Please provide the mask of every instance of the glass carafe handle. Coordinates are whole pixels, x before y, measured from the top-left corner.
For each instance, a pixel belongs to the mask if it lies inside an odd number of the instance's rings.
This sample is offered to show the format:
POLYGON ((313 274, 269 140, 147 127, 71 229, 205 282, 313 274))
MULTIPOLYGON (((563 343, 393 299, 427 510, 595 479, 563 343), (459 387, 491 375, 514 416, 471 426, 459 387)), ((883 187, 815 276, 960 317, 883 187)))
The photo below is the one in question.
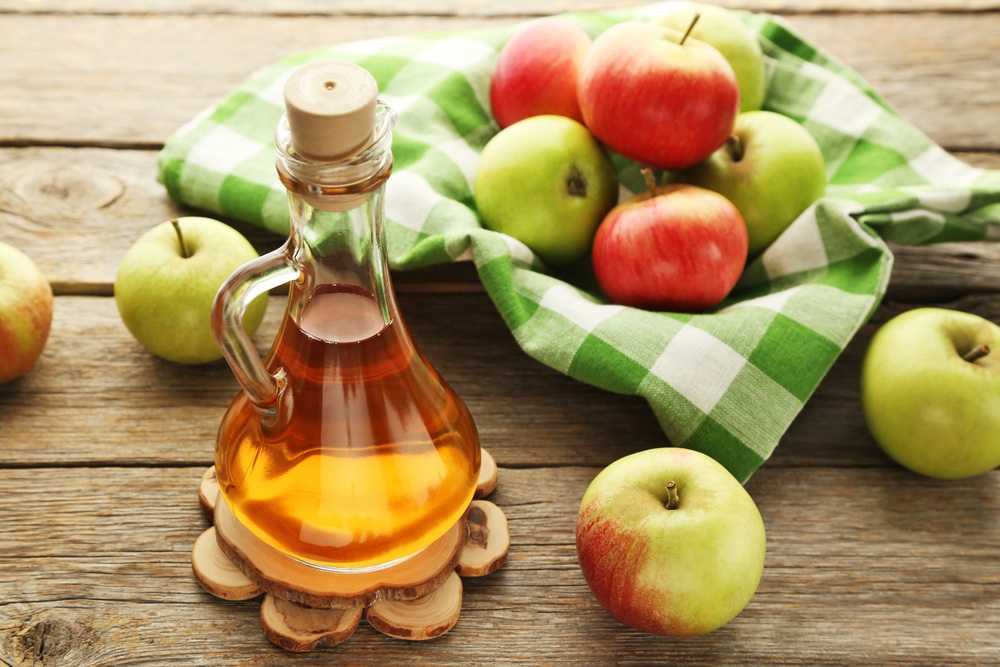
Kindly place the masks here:
POLYGON ((275 408, 283 385, 283 376, 272 375, 265 366, 242 322, 245 311, 254 299, 270 290, 295 280, 299 275, 298 270, 290 264, 287 253, 281 248, 261 256, 238 269, 222 284, 215 298, 212 314, 212 329, 217 342, 249 400, 260 410, 269 410, 275 408))

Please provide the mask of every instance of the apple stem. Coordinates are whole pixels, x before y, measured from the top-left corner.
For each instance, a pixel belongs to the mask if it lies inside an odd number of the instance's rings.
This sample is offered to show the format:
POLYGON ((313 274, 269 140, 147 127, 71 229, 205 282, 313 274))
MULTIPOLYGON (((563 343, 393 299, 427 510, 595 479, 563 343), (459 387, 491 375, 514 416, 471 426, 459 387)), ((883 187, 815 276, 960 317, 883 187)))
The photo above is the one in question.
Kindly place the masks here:
POLYGON ((991 352, 990 346, 983 344, 974 348, 962 356, 964 360, 973 363, 979 359, 988 356, 991 352))
POLYGON ((184 258, 188 258, 191 256, 186 246, 180 226, 179 221, 175 219, 171 221, 179 242, 181 251, 181 256, 184 258))
POLYGON ((680 40, 679 45, 683 45, 688 37, 690 35, 696 24, 700 18, 700 13, 696 12, 690 24, 680 40))
POLYGON ((679 497, 676 488, 676 482, 672 480, 666 483, 665 487, 667 491, 668 497, 665 507, 668 510, 673 510, 678 508, 679 504, 679 497))
POLYGON ((732 135, 726 140, 726 145, 731 157, 734 162, 740 162, 744 156, 744 152, 741 139, 736 135, 732 135))
POLYGON ((655 197, 657 194, 657 183, 653 170, 647 167, 642 167, 641 172, 645 180, 646 185, 650 192, 650 197, 655 197))

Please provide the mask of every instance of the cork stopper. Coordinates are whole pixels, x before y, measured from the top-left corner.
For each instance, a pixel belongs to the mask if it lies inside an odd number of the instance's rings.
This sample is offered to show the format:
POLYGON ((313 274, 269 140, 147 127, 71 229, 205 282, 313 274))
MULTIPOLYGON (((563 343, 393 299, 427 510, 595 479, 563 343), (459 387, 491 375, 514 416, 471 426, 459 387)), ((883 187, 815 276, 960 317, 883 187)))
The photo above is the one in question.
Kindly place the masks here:
POLYGON ((372 143, 378 87, 368 70, 352 63, 337 61, 324 61, 303 66, 291 74, 284 87, 287 120, 291 136, 291 147, 295 154, 312 161, 327 162, 345 158, 357 153, 372 143))

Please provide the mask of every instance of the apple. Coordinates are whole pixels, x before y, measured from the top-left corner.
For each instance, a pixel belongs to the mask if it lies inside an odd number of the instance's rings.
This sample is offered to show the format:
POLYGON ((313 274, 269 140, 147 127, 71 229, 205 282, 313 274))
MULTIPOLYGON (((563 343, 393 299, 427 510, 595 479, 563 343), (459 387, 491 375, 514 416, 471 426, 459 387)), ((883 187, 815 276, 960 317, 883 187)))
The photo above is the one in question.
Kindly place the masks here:
POLYGON ((643 165, 670 170, 682 169, 705 159, 724 143, 731 133, 739 107, 738 82, 731 66, 717 49, 686 34, 652 22, 626 21, 607 29, 595 39, 581 66, 578 95, 586 126, 609 148, 643 165))
POLYGON ((580 66, 592 42, 590 35, 577 24, 561 17, 546 17, 528 22, 506 42, 499 53, 490 84, 490 100, 493 113, 500 127, 504 128, 528 117, 540 115, 561 115, 582 122, 583 118, 577 98, 577 82, 580 66))
POLYGON ((904 467, 926 476, 944 479, 967 478, 995 469, 1000 461, 1000 326, 975 314, 939 308, 918 308, 894 317, 878 329, 865 352, 860 372, 860 398, 866 423, 874 439, 889 456, 904 467))
POLYGON ((618 195, 618 177, 610 158, 604 148, 582 124, 569 118, 555 115, 532 116, 503 129, 487 142, 480 155, 474 178, 474 201, 485 228, 519 239, 550 267, 561 267, 581 258, 588 252, 596 230, 604 216, 616 203, 618 195))
POLYGON ((826 174, 824 158, 816 139, 800 124, 787 116, 768 111, 752 111, 738 115, 731 138, 708 159, 675 176, 677 180, 700 186, 718 192, 735 204, 747 225, 749 237, 749 256, 754 257, 765 249, 806 209, 826 193, 826 174))
POLYGON ((576 529, 576 547, 581 570, 597 601, 619 622, 642 631, 671 636, 696 636, 715 630, 736 617, 754 596, 763 572, 766 547, 765 529, 760 513, 748 492, 724 466, 705 454, 689 449, 669 447, 642 451, 614 461, 592 480, 581 501, 576 529))
POLYGON ((53 317, 53 294, 50 284, 33 260, 17 248, 0 242, 0 385, 22 375, 32 368, 42 353, 50 331, 53 317))
MULTIPOLYGON (((259 254, 241 233, 222 222, 205 217, 181 217, 157 225, 148 231, 132 245, 121 260, 114 283, 114 295, 120 315, 127 328, 140 343, 155 355, 172 362, 187 364, 200 364, 220 359, 223 355, 213 335, 210 322, 213 300, 219 288, 232 272, 259 254)), ((262 297, 253 302, 244 315, 244 326, 251 335, 261 323, 267 300, 262 297)))
POLYGON ((701 312, 717 304, 729 294, 741 275, 747 256, 747 234, 746 227, 737 209, 721 195, 702 188, 685 184, 656 185, 647 169, 650 189, 632 197, 611 210, 600 225, 593 242, 592 261, 597 283, 606 296, 615 303, 651 310, 667 310, 685 312, 701 312))
POLYGON ((666 11, 655 18, 655 22, 682 32, 693 22, 696 13, 699 17, 691 31, 690 36, 717 48, 733 69, 738 83, 741 112, 761 109, 766 91, 766 68, 762 50, 756 34, 732 12, 721 6, 697 2, 665 3, 666 11))

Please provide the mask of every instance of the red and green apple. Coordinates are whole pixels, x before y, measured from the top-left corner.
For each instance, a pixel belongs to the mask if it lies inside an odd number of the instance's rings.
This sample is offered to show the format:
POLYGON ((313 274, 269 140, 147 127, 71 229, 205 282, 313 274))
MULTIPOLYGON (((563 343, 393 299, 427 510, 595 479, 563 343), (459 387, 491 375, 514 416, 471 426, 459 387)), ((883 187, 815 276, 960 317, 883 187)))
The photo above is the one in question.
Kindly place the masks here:
POLYGON ((596 599, 612 616, 624 624, 643 631, 670 636, 692 636, 704 634, 727 624, 745 608, 756 592, 765 565, 766 537, 763 520, 751 496, 730 472, 711 457, 693 450, 670 447, 642 451, 614 461, 592 480, 581 501, 576 530, 576 546, 581 570, 596 599))
POLYGON ((53 317, 53 293, 49 282, 33 260, 20 250, 0 241, 0 385, 27 373, 35 364, 41 355, 48 339, 53 317))
POLYGON ((592 42, 590 35, 581 27, 568 19, 554 16, 529 21, 505 42, 498 56, 490 84, 490 100, 493 113, 500 127, 504 128, 526 118, 541 115, 561 115, 582 122, 583 118, 577 98, 577 82, 580 66, 592 42))
POLYGON ((704 160, 723 144, 730 135, 739 107, 738 83, 733 69, 717 49, 682 32, 648 21, 627 21, 608 28, 595 39, 582 63, 578 85, 580 105, 586 126, 610 149, 643 165, 668 170, 682 169, 704 160))
POLYGON ((615 303, 651 310, 687 312, 701 312, 717 304, 729 294, 741 275, 747 256, 747 228, 735 206, 717 193, 687 184, 654 185, 648 171, 649 189, 612 208, 599 227, 592 247, 592 261, 596 280, 605 296, 615 303))

